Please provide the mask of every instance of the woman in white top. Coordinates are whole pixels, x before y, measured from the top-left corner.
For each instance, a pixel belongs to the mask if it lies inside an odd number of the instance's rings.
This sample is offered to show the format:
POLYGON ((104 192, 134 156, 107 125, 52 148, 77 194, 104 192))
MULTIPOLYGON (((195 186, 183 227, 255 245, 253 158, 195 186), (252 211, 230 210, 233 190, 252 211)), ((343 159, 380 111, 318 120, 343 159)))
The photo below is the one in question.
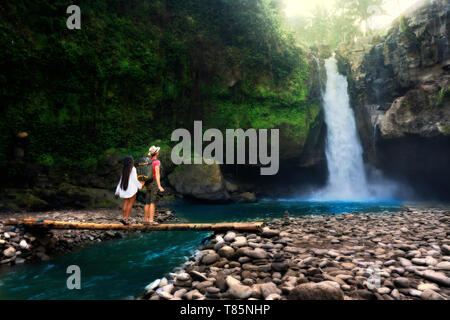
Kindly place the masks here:
POLYGON ((123 219, 120 221, 125 225, 129 225, 129 217, 131 213, 136 197, 137 191, 142 188, 142 183, 138 181, 136 169, 134 166, 134 161, 133 157, 129 156, 124 159, 123 168, 121 178, 117 187, 115 194, 120 196, 124 201, 122 212, 123 212, 123 219))

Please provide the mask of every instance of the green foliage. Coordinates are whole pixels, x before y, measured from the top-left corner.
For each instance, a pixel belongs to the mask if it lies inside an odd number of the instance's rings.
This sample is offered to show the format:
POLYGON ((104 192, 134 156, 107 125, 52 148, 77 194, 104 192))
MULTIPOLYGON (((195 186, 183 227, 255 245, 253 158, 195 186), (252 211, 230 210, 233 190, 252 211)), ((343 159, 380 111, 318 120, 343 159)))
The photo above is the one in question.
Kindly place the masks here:
POLYGON ((450 96, 450 92, 449 87, 445 86, 446 87, 442 87, 439 93, 437 100, 437 104, 438 106, 442 106, 444 104, 444 100, 449 98, 450 96))
POLYGON ((306 81, 309 72, 301 50, 295 43, 294 37, 282 28, 278 0, 154 0, 132 1, 117 0, 99 1, 78 0, 82 15, 82 30, 67 30, 66 25, 66 9, 70 2, 62 0, 17 1, 1 4, 0 17, 0 97, 2 103, 0 133, 0 162, 9 159, 17 132, 29 132, 25 151, 28 158, 46 166, 60 165, 92 170, 107 150, 140 157, 153 144, 159 143, 168 147, 171 133, 175 128, 192 126, 193 121, 204 119, 206 127, 234 127, 239 124, 259 127, 296 122, 300 135, 306 135, 316 109, 307 104, 308 91, 306 81))
POLYGON ((38 156, 36 160, 37 160, 38 163, 45 166, 49 166, 49 167, 54 165, 54 160, 52 156, 53 155, 47 154, 42 154, 38 156))
POLYGON ((329 45, 334 49, 341 43, 346 42, 356 36, 360 36, 376 32, 371 27, 369 23, 370 18, 376 15, 383 14, 382 6, 385 0, 336 0, 333 6, 326 5, 322 3, 317 4, 311 17, 299 16, 289 18, 287 22, 294 29, 298 41, 309 46, 318 45, 329 45))

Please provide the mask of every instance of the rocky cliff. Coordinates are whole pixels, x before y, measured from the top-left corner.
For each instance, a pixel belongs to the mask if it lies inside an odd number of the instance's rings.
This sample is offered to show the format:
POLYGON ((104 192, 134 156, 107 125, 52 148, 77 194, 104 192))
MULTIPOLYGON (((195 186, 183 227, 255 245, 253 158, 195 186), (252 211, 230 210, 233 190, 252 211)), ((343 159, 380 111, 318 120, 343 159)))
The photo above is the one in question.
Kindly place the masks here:
POLYGON ((450 5, 448 0, 426 3, 412 8, 394 22, 386 36, 369 39, 360 39, 355 43, 341 45, 336 54, 339 61, 340 71, 348 76, 350 94, 360 130, 360 134, 364 147, 366 160, 399 178, 405 178, 409 182, 427 191, 423 194, 446 197, 444 189, 448 188, 448 180, 450 157, 450 102, 449 95, 450 61, 449 35, 450 23, 450 5))

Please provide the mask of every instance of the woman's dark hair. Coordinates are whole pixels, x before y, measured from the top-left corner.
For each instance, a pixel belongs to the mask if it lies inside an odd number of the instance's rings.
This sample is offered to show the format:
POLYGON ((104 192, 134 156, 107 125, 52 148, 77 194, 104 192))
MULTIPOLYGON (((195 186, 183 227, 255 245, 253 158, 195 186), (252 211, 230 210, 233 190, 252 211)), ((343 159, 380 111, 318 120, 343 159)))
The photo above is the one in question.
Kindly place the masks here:
POLYGON ((134 165, 134 160, 132 156, 128 156, 124 159, 123 166, 121 180, 121 186, 120 186, 122 190, 127 190, 129 184, 129 180, 130 174, 134 165))

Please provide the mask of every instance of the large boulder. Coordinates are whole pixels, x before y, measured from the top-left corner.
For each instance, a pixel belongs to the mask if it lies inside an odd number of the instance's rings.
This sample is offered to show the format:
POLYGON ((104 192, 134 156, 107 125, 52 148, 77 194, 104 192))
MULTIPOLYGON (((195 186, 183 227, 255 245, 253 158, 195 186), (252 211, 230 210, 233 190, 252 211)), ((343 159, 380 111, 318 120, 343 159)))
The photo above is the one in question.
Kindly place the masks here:
POLYGON ((448 88, 450 76, 445 76, 439 81, 423 84, 412 90, 408 91, 406 95, 396 99, 379 124, 382 137, 386 139, 397 138, 401 138, 410 135, 416 135, 424 138, 442 135, 450 135, 450 92, 448 88))
POLYGON ((191 197, 196 199, 210 201, 219 202, 230 201, 230 196, 226 189, 225 182, 219 164, 206 165, 208 164, 192 165, 180 165, 168 176, 170 184, 174 187, 177 192, 185 196, 191 197))

